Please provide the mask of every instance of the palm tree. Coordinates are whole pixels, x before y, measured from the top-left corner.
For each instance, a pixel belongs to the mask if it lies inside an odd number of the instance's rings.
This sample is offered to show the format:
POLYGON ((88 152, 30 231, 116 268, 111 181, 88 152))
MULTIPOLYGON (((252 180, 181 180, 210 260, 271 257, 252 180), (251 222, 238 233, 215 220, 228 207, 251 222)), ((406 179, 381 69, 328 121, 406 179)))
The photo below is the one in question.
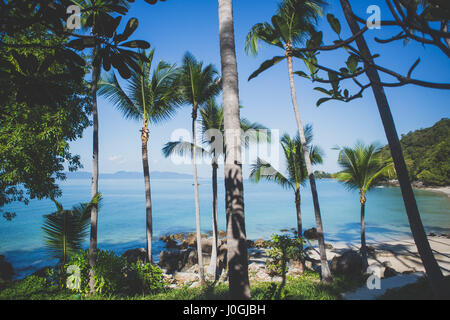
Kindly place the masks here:
MULTIPOLYGON (((172 117, 176 109, 180 105, 180 100, 175 86, 178 74, 178 69, 173 65, 160 61, 152 72, 151 71, 155 49, 153 49, 147 54, 148 61, 138 63, 141 71, 140 73, 133 71, 129 80, 127 80, 128 86, 127 91, 123 91, 113 71, 109 72, 99 81, 99 94, 110 100, 123 114, 125 118, 142 121, 141 138, 142 159, 145 185, 146 209, 146 227, 147 249, 148 262, 152 263, 152 237, 153 233, 152 222, 152 206, 151 197, 150 174, 148 158, 149 123, 157 124, 172 117)), ((146 54, 142 50, 140 54, 146 54)))
MULTIPOLYGON (((212 174, 212 229, 213 245, 211 255, 211 261, 208 272, 217 278, 217 255, 218 233, 218 220, 217 197, 217 192, 218 188, 217 179, 218 161, 220 157, 224 155, 224 147, 223 142, 224 126, 223 107, 219 106, 214 99, 210 99, 205 106, 200 109, 200 124, 202 143, 206 149, 201 146, 195 146, 199 156, 206 156, 211 158, 212 174)), ((192 157, 191 151, 194 147, 190 142, 177 141, 175 142, 168 142, 163 148, 163 153, 166 158, 175 154, 182 156, 188 155, 192 157)), ((241 127, 242 131, 255 130, 266 130, 267 128, 257 123, 253 123, 245 118, 241 120, 241 127)))
POLYGON ((338 162, 343 170, 334 176, 341 182, 344 183, 347 188, 352 190, 355 189, 359 190, 361 209, 361 253, 363 260, 365 270, 368 266, 368 262, 365 235, 365 212, 366 196, 367 192, 377 185, 382 181, 392 168, 392 162, 386 162, 381 160, 381 147, 374 144, 366 146, 360 141, 352 148, 346 147, 342 148, 339 155, 338 162))
MULTIPOLYGON (((92 99, 93 131, 93 160, 92 175, 91 196, 94 197, 98 192, 99 164, 99 156, 98 133, 99 128, 98 117, 97 99, 98 81, 100 76, 101 68, 99 53, 100 51, 100 44, 96 44, 93 48, 91 57, 92 63, 91 95, 92 99)), ((97 36, 98 22, 99 18, 109 13, 115 12, 115 6, 119 5, 125 8, 129 8, 126 0, 77 0, 79 1, 72 0, 83 10, 82 23, 84 30, 91 26, 90 35, 97 36)), ((89 252, 90 276, 89 284, 91 293, 95 293, 94 267, 96 262, 98 213, 97 209, 94 205, 91 210, 91 219, 90 242, 89 252)))
POLYGON ((94 206, 98 208, 100 205, 101 199, 101 194, 97 194, 89 203, 80 204, 75 206, 70 210, 64 210, 63 206, 53 198, 52 200, 55 204, 57 208, 57 211, 44 216, 45 221, 42 229, 44 232, 44 238, 46 243, 46 247, 53 257, 59 259, 59 264, 64 267, 70 255, 82 249, 82 245, 84 240, 88 234, 88 229, 90 222, 90 216, 92 207, 94 206))
POLYGON ((225 164, 226 213, 227 221, 227 256, 229 273, 229 291, 231 299, 251 299, 248 275, 248 255, 245 226, 244 199, 241 157, 240 126, 239 97, 239 92, 233 17, 233 0, 219 0, 219 31, 220 49, 223 89, 224 128, 225 134, 224 140, 226 149, 225 164))
POLYGON ((278 47, 284 51, 284 55, 275 57, 264 62, 259 69, 254 72, 249 78, 250 80, 279 62, 285 59, 287 60, 292 102, 303 150, 306 168, 310 183, 314 206, 315 216, 318 234, 318 239, 321 262, 322 281, 329 283, 332 279, 327 260, 323 231, 322 221, 317 191, 317 189, 304 130, 298 106, 294 81, 293 62, 294 46, 300 44, 315 31, 314 27, 317 22, 318 17, 322 14, 322 6, 324 2, 320 0, 284 0, 278 9, 277 14, 272 17, 271 23, 259 23, 253 26, 247 36, 245 47, 247 53, 258 54, 260 42, 263 41, 268 44, 278 47))
MULTIPOLYGON (((303 186, 308 178, 302 150, 302 145, 298 134, 292 139, 288 134, 284 134, 280 140, 280 143, 284 153, 287 169, 285 174, 279 171, 271 164, 262 159, 258 158, 255 164, 252 165, 251 170, 250 177, 254 182, 258 182, 262 179, 276 183, 286 189, 290 189, 294 192, 297 217, 297 234, 300 239, 302 236, 302 227, 301 204, 300 186, 303 186)), ((305 125, 305 135, 312 164, 319 164, 323 162, 322 158, 323 152, 319 147, 311 145, 313 136, 311 125, 305 125)))
MULTIPOLYGON (((212 64, 210 64, 204 67, 202 62, 197 61, 193 55, 188 52, 184 56, 179 79, 179 83, 180 92, 183 102, 192 106, 192 143, 195 147, 197 139, 196 132, 196 125, 199 107, 200 107, 219 94, 221 90, 221 84, 219 74, 212 64)), ((205 283, 202 252, 200 226, 200 215, 197 172, 196 158, 197 148, 193 147, 192 149, 194 188, 196 216, 197 251, 198 255, 199 273, 201 282, 205 283)))

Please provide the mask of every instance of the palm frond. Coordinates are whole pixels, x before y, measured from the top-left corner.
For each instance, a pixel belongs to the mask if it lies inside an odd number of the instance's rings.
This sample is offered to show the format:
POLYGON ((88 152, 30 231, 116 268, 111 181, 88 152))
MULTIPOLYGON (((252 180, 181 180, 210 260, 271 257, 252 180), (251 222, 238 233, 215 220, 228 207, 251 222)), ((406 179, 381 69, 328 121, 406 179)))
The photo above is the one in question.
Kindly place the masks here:
POLYGON ((255 182, 260 182, 258 181, 264 180, 277 183, 284 188, 294 188, 293 182, 286 178, 282 173, 278 171, 269 163, 258 157, 255 163, 251 165, 250 179, 255 182))

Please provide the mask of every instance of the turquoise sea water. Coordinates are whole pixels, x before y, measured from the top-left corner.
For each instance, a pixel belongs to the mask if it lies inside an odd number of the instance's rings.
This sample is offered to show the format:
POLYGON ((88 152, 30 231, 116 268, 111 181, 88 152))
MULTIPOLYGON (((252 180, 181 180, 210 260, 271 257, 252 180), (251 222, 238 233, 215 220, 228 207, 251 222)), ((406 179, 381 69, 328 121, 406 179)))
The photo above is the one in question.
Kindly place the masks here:
MULTIPOLYGON (((145 203, 143 179, 102 179, 99 184, 104 200, 99 216, 99 228, 98 232, 99 248, 115 250, 119 255, 129 248, 145 247, 145 203)), ((28 206, 18 203, 7 206, 5 210, 17 212, 17 216, 12 221, 0 220, 0 254, 4 254, 7 260, 13 263, 18 277, 29 274, 41 267, 55 263, 45 252, 42 229, 43 215, 55 211, 55 205, 49 200, 31 201, 28 206)), ((293 192, 273 184, 263 183, 256 184, 246 181, 244 186, 245 198, 246 230, 248 239, 268 238, 273 234, 296 226, 296 218, 293 192)), ((163 243, 158 240, 162 234, 177 232, 189 232, 195 230, 195 207, 193 197, 192 179, 153 179, 152 184, 153 218, 154 228, 154 255, 156 259, 163 248, 163 243)), ((331 180, 319 180, 317 184, 322 212, 326 241, 359 241, 359 231, 360 206, 358 193, 348 191, 338 182, 331 180)), ((385 240, 410 236, 409 226, 399 188, 384 188, 375 189, 368 194, 366 208, 366 235, 368 239, 385 240)), ((415 190, 416 196, 423 222, 427 232, 448 232, 450 228, 450 197, 429 191, 415 190)), ((90 196, 90 179, 73 179, 62 183, 63 196, 60 200, 66 209, 77 203, 88 201, 90 196)), ((211 231, 211 180, 200 180, 201 227, 203 232, 211 231)), ((305 187, 302 192, 302 212, 304 229, 315 226, 312 203, 309 187, 305 187)), ((219 228, 224 230, 225 226, 223 181, 219 181, 219 228)))

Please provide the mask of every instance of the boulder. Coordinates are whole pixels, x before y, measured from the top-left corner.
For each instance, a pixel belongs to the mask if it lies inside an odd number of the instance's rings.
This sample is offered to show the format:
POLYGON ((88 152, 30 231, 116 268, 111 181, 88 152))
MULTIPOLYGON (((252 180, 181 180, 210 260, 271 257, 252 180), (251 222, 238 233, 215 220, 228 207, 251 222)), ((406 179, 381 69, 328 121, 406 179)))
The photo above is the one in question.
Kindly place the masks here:
POLYGON ((142 262, 147 263, 148 261, 147 252, 145 248, 135 248, 137 249, 132 249, 128 250, 121 255, 126 258, 129 263, 135 263, 139 260, 142 262))
POLYGON ((12 264, 7 261, 6 262, 5 256, 1 255, 0 256, 0 279, 7 281, 9 281, 11 280, 13 275, 14 275, 14 270, 12 264))
POLYGON ((304 237, 311 240, 315 240, 319 238, 318 237, 317 229, 313 227, 313 228, 308 229, 304 231, 304 237))
POLYGON ((173 277, 179 284, 191 283, 195 282, 199 280, 199 276, 197 274, 185 272, 176 272, 173 277))
POLYGON ((221 230, 219 230, 218 233, 218 237, 219 239, 223 239, 226 238, 227 234, 225 231, 221 230))
POLYGON ((396 270, 388 266, 385 266, 383 277, 386 278, 392 277, 397 275, 399 273, 396 270))
POLYGON ((159 262, 159 267, 167 269, 167 273, 173 273, 176 271, 181 271, 186 265, 188 261, 188 258, 193 250, 189 249, 184 250, 165 250, 160 253, 159 262))
POLYGON ((363 261, 361 256, 358 252, 351 250, 345 251, 342 255, 334 257, 331 261, 330 266, 331 272, 337 275, 354 275, 363 273, 363 261))
POLYGON ((264 239, 260 238, 256 240, 255 243, 254 242, 256 248, 262 248, 266 247, 266 241, 264 239))

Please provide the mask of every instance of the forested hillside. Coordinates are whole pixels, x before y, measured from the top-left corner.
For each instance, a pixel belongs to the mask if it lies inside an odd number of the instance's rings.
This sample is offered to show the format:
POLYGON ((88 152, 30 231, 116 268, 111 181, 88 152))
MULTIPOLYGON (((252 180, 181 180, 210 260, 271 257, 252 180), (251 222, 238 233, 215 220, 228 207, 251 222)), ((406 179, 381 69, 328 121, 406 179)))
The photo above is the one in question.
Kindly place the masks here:
MULTIPOLYGON (((435 185, 437 186, 450 185, 450 119, 444 118, 431 127, 414 131, 402 136, 400 141, 410 174, 411 179, 420 181, 427 185, 435 185)), ((388 146, 385 146, 383 151, 387 154, 389 150, 388 146)))

